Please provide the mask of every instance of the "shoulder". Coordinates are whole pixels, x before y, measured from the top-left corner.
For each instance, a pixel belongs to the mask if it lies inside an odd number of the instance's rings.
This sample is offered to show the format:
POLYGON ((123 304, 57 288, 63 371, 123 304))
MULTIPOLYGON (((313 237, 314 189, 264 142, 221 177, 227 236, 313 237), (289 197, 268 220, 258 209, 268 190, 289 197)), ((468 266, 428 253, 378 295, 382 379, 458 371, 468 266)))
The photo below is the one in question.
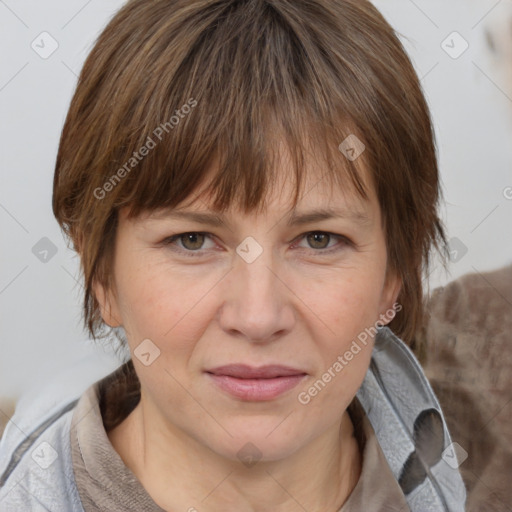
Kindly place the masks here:
POLYGON ((20 401, 0 440, 0 510, 7 512, 11 511, 29 510, 33 511, 64 510, 68 512, 83 511, 74 479, 71 455, 70 432, 73 413, 80 397, 88 388, 104 376, 116 363, 112 361, 101 361, 95 356, 82 361, 74 367, 65 370, 37 391, 27 393, 20 401))
POLYGON ((38 510, 54 510, 56 505, 71 512, 83 510, 74 483, 69 440, 69 435, 72 412, 76 403, 75 399, 54 411, 23 438, 21 442, 15 443, 9 433, 3 438, 0 448, 3 472, 0 476, 0 507, 1 511, 38 510))

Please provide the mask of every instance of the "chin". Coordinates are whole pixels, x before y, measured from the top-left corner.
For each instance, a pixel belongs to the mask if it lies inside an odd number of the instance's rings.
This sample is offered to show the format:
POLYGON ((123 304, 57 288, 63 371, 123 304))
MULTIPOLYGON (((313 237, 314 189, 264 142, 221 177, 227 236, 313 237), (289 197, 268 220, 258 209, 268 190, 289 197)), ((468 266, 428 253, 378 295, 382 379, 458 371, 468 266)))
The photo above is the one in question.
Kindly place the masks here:
MULTIPOLYGON (((290 456, 300 448, 300 441, 295 434, 291 435, 284 430, 279 433, 279 427, 275 427, 283 420, 276 421, 272 421, 264 422, 264 427, 259 428, 248 426, 237 426, 237 434, 232 437, 227 434, 213 443, 210 441, 210 448, 219 455, 227 459, 241 462, 248 467, 252 467, 257 462, 282 460, 290 456), (267 429, 267 422, 269 426, 267 429)), ((235 431, 231 428, 226 428, 230 433, 235 431)))

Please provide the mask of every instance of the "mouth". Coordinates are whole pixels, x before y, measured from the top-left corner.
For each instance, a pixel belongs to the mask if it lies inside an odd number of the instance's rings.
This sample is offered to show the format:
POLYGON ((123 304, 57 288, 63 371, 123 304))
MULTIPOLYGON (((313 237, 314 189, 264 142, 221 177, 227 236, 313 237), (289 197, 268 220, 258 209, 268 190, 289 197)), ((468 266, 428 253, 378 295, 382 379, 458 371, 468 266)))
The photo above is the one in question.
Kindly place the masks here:
POLYGON ((232 396, 245 401, 262 401, 271 400, 283 394, 298 385, 308 375, 304 371, 289 367, 280 365, 269 365, 257 368, 246 365, 238 364, 219 367, 205 372, 219 389, 232 396))

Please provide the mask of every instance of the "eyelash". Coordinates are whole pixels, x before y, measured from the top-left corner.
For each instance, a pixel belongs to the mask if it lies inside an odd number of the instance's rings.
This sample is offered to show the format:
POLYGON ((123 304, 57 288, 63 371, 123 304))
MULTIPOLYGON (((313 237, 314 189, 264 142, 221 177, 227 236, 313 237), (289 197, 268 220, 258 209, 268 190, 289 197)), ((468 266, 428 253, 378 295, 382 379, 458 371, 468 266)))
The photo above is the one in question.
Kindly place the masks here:
MULTIPOLYGON (((327 235, 332 238, 335 238, 342 242, 341 247, 337 245, 328 249, 311 249, 311 251, 318 253, 321 255, 329 255, 342 249, 347 246, 354 247, 354 243, 345 236, 323 231, 311 231, 304 233, 297 237, 299 241, 311 234, 320 234, 327 235)), ((168 246, 172 245, 172 244, 183 236, 192 234, 201 235, 212 237, 213 235, 207 232, 191 231, 193 232, 185 232, 170 236, 164 239, 161 243, 161 245, 168 246)), ((175 246, 172 250, 182 254, 188 257, 196 257, 203 256, 206 250, 188 250, 175 246)))

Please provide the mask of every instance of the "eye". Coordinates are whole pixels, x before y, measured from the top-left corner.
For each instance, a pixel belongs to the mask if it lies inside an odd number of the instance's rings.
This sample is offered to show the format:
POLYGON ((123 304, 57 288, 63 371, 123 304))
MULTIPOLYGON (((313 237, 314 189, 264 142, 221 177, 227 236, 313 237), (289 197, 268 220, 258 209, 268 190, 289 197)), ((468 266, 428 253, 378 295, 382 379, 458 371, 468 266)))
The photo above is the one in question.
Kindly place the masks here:
MULTIPOLYGON (((201 256, 207 251, 214 248, 215 244, 211 241, 212 245, 204 247, 205 241, 211 239, 212 235, 204 232, 187 232, 170 236, 162 241, 161 245, 167 246, 174 251, 190 257, 201 256)), ((309 247, 300 246, 296 242, 295 247, 301 249, 309 249, 318 254, 328 254, 342 250, 349 246, 354 245, 347 237, 328 232, 318 231, 312 231, 301 235, 296 239, 300 241, 305 240, 309 247), (338 243, 332 243, 338 241, 338 243)))
POLYGON ((207 233, 199 232, 188 232, 186 233, 182 233, 171 236, 162 241, 162 244, 168 246, 174 246, 173 249, 189 256, 201 255, 203 250, 212 248, 212 246, 208 247, 203 247, 205 240, 211 236, 207 233))
POLYGON ((314 231, 303 234, 298 239, 303 239, 308 243, 309 247, 315 250, 314 252, 329 253, 343 249, 348 245, 352 245, 351 241, 347 237, 327 232, 319 231, 314 231), (330 245, 329 247, 330 242, 334 241, 338 239, 338 244, 330 245))

